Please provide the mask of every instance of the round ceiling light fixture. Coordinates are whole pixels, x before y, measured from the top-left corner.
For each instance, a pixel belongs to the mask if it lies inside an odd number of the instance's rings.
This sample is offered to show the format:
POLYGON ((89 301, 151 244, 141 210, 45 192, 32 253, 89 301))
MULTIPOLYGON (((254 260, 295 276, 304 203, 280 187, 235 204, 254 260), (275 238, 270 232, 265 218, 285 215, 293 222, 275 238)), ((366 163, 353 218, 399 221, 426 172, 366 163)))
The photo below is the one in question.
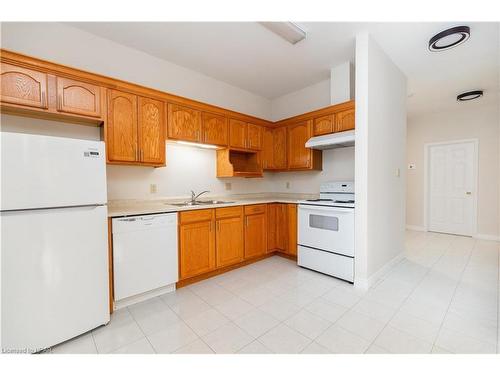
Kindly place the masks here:
POLYGON ((466 101, 477 99, 483 96, 483 90, 473 90, 475 91, 470 91, 462 93, 457 96, 457 101, 461 102, 466 101))
POLYGON ((449 49, 457 46, 463 43, 469 39, 470 35, 470 26, 456 26, 443 31, 433 36, 429 41, 429 50, 433 52, 437 52, 449 49))

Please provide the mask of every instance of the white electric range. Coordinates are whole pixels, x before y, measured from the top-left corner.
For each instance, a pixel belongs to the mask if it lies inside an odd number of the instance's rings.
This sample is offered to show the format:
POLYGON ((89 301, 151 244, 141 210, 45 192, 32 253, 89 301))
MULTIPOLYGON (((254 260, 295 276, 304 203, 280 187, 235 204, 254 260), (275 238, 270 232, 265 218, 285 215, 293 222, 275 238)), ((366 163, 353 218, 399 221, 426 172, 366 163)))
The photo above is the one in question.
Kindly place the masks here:
POLYGON ((354 279, 354 220, 355 208, 354 182, 326 182, 321 184, 319 199, 299 201, 298 212, 298 265, 310 269, 353 283, 354 279))

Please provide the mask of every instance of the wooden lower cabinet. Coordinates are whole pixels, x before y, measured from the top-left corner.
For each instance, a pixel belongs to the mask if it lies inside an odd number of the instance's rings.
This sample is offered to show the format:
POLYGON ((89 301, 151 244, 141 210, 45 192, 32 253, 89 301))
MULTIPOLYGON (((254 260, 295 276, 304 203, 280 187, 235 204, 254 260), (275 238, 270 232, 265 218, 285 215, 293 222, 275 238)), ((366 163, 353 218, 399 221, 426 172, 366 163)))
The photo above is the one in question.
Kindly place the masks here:
POLYGON ((196 276, 214 270, 216 266, 215 236, 214 221, 214 213, 212 208, 208 210, 202 210, 182 212, 179 215, 179 234, 180 278, 181 280, 196 276))
POLYGON ((297 256, 297 250, 298 226, 297 218, 298 220, 297 213, 297 204, 287 204, 287 246, 287 254, 293 256, 297 256))
MULTIPOLYGON (((267 242, 267 209, 266 205, 258 205, 263 207, 262 210, 257 213, 245 213, 245 236, 244 253, 245 259, 261 256, 266 254, 268 249, 267 242)), ((251 206, 245 206, 245 212, 247 207, 253 207, 251 206)))
POLYGON ((296 256, 297 252, 297 204, 276 203, 268 204, 268 252, 277 251, 293 256, 296 256))
POLYGON ((238 207, 232 207, 216 209, 216 264, 217 268, 223 267, 235 264, 243 261, 244 255, 244 241, 243 212, 243 206, 238 207))

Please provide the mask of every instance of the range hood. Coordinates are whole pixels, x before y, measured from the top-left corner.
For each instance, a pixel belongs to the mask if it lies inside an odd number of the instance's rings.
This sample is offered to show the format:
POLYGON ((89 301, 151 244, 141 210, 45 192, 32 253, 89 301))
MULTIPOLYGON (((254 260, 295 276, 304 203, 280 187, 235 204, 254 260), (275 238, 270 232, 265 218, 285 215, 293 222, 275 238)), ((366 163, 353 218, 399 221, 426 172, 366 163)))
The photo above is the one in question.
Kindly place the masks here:
POLYGON ((319 136, 313 137, 306 142, 305 147, 310 148, 323 150, 325 149, 329 149, 354 146, 355 142, 355 131, 353 130, 346 131, 319 136))

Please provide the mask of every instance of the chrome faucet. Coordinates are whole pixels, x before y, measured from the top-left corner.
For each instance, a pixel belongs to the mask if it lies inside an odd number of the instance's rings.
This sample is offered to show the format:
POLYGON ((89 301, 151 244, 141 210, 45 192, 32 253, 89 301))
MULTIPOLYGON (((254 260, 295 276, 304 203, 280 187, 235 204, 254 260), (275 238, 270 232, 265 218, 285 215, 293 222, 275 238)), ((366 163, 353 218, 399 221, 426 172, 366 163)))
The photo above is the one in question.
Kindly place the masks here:
POLYGON ((191 204, 195 204, 197 200, 202 194, 208 193, 211 191, 202 191, 201 193, 197 194, 192 190, 191 191, 191 204))

